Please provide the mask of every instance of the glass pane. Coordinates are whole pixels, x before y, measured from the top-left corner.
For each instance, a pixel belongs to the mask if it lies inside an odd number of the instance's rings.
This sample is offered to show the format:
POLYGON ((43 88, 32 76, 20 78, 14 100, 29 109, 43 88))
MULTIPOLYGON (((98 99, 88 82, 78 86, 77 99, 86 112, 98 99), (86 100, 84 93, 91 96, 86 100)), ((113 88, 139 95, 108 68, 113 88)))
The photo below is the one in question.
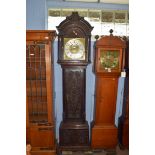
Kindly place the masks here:
POLYGON ((86 17, 87 17, 87 11, 78 11, 79 16, 86 17))
POLYGON ((93 26, 94 27, 91 34, 94 35, 98 35, 96 34, 100 35, 101 33, 101 29, 102 31, 101 26, 98 22, 95 22, 88 20, 90 22, 91 26, 93 26))
POLYGON ((56 30, 57 32, 56 26, 58 26, 62 21, 66 19, 66 16, 70 16, 73 11, 77 11, 81 17, 82 16, 86 20, 94 27, 92 31, 92 35, 97 35, 95 34, 102 35, 109 35, 109 30, 112 29, 114 30, 113 34, 118 36, 119 35, 123 36, 121 35, 128 36, 129 34, 128 26, 129 24, 129 12, 127 11, 123 11, 105 10, 92 10, 76 8, 74 9, 62 9, 62 11, 59 9, 50 9, 50 11, 54 11, 50 13, 48 17, 48 29, 51 30, 56 30), (61 16, 58 16, 59 15, 61 16))
POLYGON ((127 24, 125 23, 115 23, 115 26, 113 34, 117 36, 121 36, 125 35, 126 37, 127 33, 127 24))
POLYGON ((47 101, 46 82, 46 72, 45 53, 45 44, 41 44, 33 45, 35 44, 31 45, 27 45, 26 50, 26 88, 28 100, 29 116, 30 122, 35 123, 43 123, 47 122, 47 101))
POLYGON ((61 16, 63 17, 70 16, 74 10, 62 10, 61 16))
POLYGON ((115 26, 114 23, 106 22, 104 22, 101 24, 102 28, 102 33, 100 34, 109 35, 110 34, 109 30, 112 29, 114 30, 115 26))
POLYGON ((113 22, 113 12, 102 12, 102 22, 113 22))
POLYGON ((100 12, 92 11, 89 12, 89 17, 90 21, 95 21, 96 22, 100 21, 100 12))
POLYGON ((126 14, 124 13, 115 13, 115 22, 121 23, 125 23, 125 18, 126 14))
POLYGON ((60 16, 60 10, 49 10, 48 15, 54 17, 60 16))

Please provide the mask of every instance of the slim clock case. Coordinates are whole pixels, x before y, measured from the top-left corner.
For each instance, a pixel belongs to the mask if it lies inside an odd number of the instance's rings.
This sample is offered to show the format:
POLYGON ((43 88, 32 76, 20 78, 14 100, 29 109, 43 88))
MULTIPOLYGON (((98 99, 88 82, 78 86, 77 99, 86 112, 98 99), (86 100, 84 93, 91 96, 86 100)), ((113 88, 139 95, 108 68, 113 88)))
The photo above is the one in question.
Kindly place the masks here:
POLYGON ((27 111, 26 122, 27 143, 28 143, 32 146, 31 153, 33 155, 55 155, 55 128, 54 123, 53 100, 53 57, 52 44, 56 34, 55 31, 51 31, 45 30, 46 31, 38 30, 27 30, 26 35, 26 90, 27 98, 26 107, 27 111))
POLYGON ((95 46, 95 52, 94 69, 96 77, 95 103, 94 119, 91 125, 92 125, 91 142, 91 146, 93 149, 108 148, 113 148, 116 146, 117 142, 117 137, 118 131, 114 123, 115 119, 116 103, 117 93, 118 83, 118 79, 122 70, 123 66, 123 61, 125 46, 125 42, 120 38, 112 35, 113 30, 110 30, 110 35, 108 36, 103 36, 98 40, 96 41, 95 46))
POLYGON ((63 120, 60 125, 59 132, 59 151, 66 150, 77 150, 88 149, 89 145, 89 128, 88 123, 85 118, 85 98, 86 76, 86 68, 90 60, 90 46, 91 32, 93 28, 84 18, 79 16, 77 12, 73 12, 71 16, 69 16, 57 26, 58 32, 58 63, 61 65, 63 74, 63 120))

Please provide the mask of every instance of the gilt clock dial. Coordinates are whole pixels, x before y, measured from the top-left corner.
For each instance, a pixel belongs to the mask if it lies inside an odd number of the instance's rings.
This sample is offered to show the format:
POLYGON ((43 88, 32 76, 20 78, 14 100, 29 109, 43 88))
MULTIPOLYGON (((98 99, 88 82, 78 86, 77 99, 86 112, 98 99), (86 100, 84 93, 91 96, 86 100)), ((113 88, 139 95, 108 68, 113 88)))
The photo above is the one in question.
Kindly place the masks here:
POLYGON ((83 38, 64 38, 64 60, 85 60, 85 39, 83 38))
POLYGON ((101 49, 100 56, 99 60, 100 59, 99 63, 100 61, 100 66, 99 66, 101 70, 104 70, 110 72, 110 71, 119 69, 119 51, 117 50, 107 50, 101 49))
POLYGON ((98 72, 109 73, 107 74, 112 73, 119 73, 121 71, 122 61, 122 50, 118 48, 98 48, 97 57, 97 62, 96 60, 97 66, 96 71, 98 72))

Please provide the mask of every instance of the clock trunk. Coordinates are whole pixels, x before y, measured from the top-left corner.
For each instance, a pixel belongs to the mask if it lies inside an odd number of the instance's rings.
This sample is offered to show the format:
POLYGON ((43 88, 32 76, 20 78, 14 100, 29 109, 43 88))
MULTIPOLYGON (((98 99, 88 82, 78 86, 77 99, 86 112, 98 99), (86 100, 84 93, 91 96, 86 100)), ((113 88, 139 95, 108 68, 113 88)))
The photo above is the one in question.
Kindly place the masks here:
POLYGON ((85 119, 85 87, 86 80, 85 82, 86 71, 86 67, 82 66, 64 66, 63 69, 63 117, 63 121, 60 126, 60 146, 62 146, 62 148, 74 149, 83 148, 88 148, 89 142, 89 127, 87 122, 85 119))

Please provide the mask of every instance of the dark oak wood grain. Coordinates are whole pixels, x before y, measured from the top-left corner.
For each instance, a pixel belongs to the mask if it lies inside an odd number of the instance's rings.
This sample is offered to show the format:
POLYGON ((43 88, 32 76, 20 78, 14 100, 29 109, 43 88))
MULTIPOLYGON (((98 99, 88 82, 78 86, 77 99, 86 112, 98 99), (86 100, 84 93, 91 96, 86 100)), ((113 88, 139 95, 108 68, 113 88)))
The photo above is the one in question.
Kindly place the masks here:
POLYGON ((59 130, 59 136, 60 134, 59 143, 59 151, 66 150, 83 150, 88 149, 90 145, 89 138, 89 128, 88 124, 86 120, 85 108, 85 104, 86 96, 85 98, 86 90, 86 68, 88 64, 89 62, 90 64, 90 54, 91 32, 93 28, 84 18, 79 16, 77 12, 73 12, 71 16, 67 17, 64 21, 63 20, 57 28, 59 32, 58 35, 58 63, 61 65, 63 73, 63 120, 61 123, 59 130), (84 56, 82 60, 76 59, 65 59, 64 55, 65 51, 65 40, 66 38, 70 38, 74 40, 74 39, 83 38, 80 40, 84 40, 84 56))

